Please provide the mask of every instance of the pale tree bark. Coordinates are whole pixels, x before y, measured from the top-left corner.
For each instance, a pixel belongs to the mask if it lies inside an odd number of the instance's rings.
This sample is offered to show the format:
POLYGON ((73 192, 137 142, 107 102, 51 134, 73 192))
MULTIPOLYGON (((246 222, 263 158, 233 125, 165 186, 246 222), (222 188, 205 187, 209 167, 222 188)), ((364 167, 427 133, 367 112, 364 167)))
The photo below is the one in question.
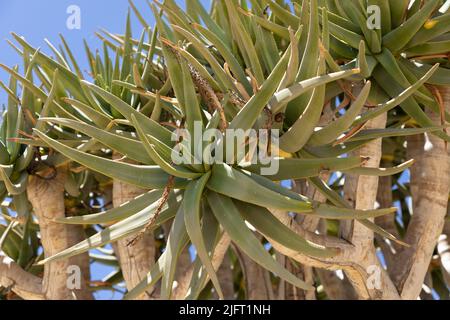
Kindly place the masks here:
POLYGON ((45 299, 42 289, 42 279, 24 270, 11 259, 5 255, 1 250, 0 253, 0 286, 11 290, 20 297, 25 300, 41 300, 45 299))
MULTIPOLYGON (((359 299, 398 299, 399 297, 394 285, 386 272, 382 267, 380 262, 376 254, 374 243, 374 233, 356 221, 343 221, 340 226, 341 237, 342 237, 357 247, 360 255, 358 263, 363 269, 358 272, 343 269, 354 287, 359 299)), ((344 195, 345 199, 353 208, 362 210, 375 208, 378 188, 379 178, 375 176, 365 176, 361 175, 347 174, 345 178, 344 191, 344 195)), ((361 156, 369 158, 362 166, 367 167, 378 168, 380 164, 382 152, 382 139, 376 139, 366 144, 362 147, 352 153, 353 156, 361 156)), ((364 129, 381 129, 386 127, 387 114, 383 114, 370 120, 364 125, 364 129)), ((362 88, 362 84, 356 84, 353 89, 354 94, 358 94, 362 88)), ((367 108, 363 108, 362 112, 367 111, 367 108)))
POLYGON ((380 268, 379 280, 379 288, 375 290, 368 287, 368 285, 371 275, 368 270, 379 263, 375 254, 368 254, 364 247, 354 244, 342 239, 325 235, 321 235, 311 232, 305 230, 284 211, 270 209, 272 213, 276 217, 284 224, 289 227, 300 236, 312 242, 328 248, 333 248, 338 250, 338 254, 331 258, 325 258, 321 259, 308 256, 292 250, 281 245, 272 239, 268 239, 276 250, 285 255, 301 263, 315 268, 319 268, 329 270, 342 270, 347 273, 360 299, 399 299, 398 292, 384 269, 380 268))
MULTIPOLYGON (((450 158, 444 141, 433 135, 427 135, 427 139, 416 137, 409 139, 413 142, 410 147, 418 147, 420 150, 415 163, 416 169, 411 171, 411 189, 413 200, 413 212, 404 241, 412 246, 402 250, 397 259, 397 263, 393 271, 393 278, 403 299, 418 299, 435 247, 442 232, 447 211, 450 182, 450 158)), ((443 99, 445 108, 450 112, 450 87, 439 87, 439 92, 443 99)), ((438 126, 440 122, 439 115, 427 110, 428 115, 438 126)))
MULTIPOLYGON (((127 289, 131 290, 143 280, 146 276, 155 262, 155 244, 153 232, 146 232, 136 239, 136 235, 131 235, 118 240, 115 247, 118 258, 127 289)), ((118 207, 125 203, 134 199, 146 191, 142 189, 116 180, 113 183, 113 206, 118 207)), ((136 300, 148 300, 152 299, 153 287, 139 296, 136 300)), ((114 159, 119 160, 122 156, 115 154, 114 159)))
MULTIPOLYGON (((46 257, 50 257, 82 241, 86 238, 82 226, 67 225, 54 222, 55 219, 65 217, 64 190, 64 182, 66 178, 66 168, 59 168, 55 173, 53 169, 49 169, 37 176, 31 176, 29 180, 27 191, 29 200, 33 207, 34 212, 38 220, 40 231, 40 236, 45 255, 46 257)), ((45 299, 54 300, 70 300, 74 299, 83 300, 93 299, 89 288, 90 275, 89 268, 89 257, 87 252, 67 259, 51 262, 45 265, 44 270, 42 289, 45 299)))
MULTIPOLYGON (((325 293, 330 300, 356 300, 357 298, 356 292, 346 276, 341 270, 331 271, 323 269, 315 268, 315 272, 319 279, 325 293)), ((327 233, 327 226, 326 221, 322 220, 319 226, 319 231, 322 235, 327 233)))

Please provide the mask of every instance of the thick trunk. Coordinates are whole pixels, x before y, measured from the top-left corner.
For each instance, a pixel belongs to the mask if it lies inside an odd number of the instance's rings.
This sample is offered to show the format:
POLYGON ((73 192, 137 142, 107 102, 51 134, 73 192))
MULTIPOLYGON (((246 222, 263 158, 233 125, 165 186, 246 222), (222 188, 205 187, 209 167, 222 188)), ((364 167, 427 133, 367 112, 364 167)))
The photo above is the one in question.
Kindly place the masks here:
MULTIPOLYGON (((346 271, 346 274, 353 285, 360 299, 387 299, 398 298, 398 293, 388 275, 382 267, 376 255, 374 244, 374 233, 356 221, 348 221, 341 224, 341 236, 356 246, 359 252, 360 261, 358 261, 360 269, 355 271, 354 270, 346 271), (373 280, 376 282, 372 282, 373 275, 377 275, 373 280)), ((344 195, 346 200, 354 209, 375 209, 378 186, 378 177, 374 176, 351 175, 351 174, 346 176, 344 188, 344 195)), ((363 147, 352 153, 355 156, 361 156, 368 157, 368 161, 363 166, 376 168, 379 167, 382 153, 382 139, 377 139, 363 146, 363 147)), ((388 115, 384 114, 367 122, 364 129, 374 129, 385 128, 388 115)))
MULTIPOLYGON (((38 220, 41 240, 46 258, 52 256, 80 242, 86 238, 82 226, 67 225, 54 222, 54 219, 65 217, 64 193, 64 183, 66 176, 66 169, 62 168, 57 171, 55 178, 50 176, 53 175, 52 169, 45 173, 49 178, 45 179, 37 176, 31 176, 28 186, 28 198, 33 207, 34 212, 38 220)), ((83 300, 92 299, 92 295, 88 288, 88 284, 90 280, 89 263, 89 259, 88 252, 68 259, 52 262, 45 265, 42 288, 45 298, 51 300, 69 300, 76 299, 83 300)))
MULTIPOLYGON (((404 241, 412 246, 404 249, 399 255, 394 270, 394 280, 403 299, 415 299, 419 296, 435 247, 444 227, 444 220, 447 210, 450 181, 450 158, 444 141, 433 135, 428 135, 426 139, 418 139, 422 143, 417 143, 417 137, 411 138, 416 140, 416 146, 420 148, 415 165, 415 170, 411 170, 411 191, 413 199, 413 213, 404 241)), ((450 88, 442 86, 439 90, 444 102, 444 106, 450 112, 450 88)), ((439 126, 440 116, 427 110, 428 115, 439 126)))
MULTIPOLYGON (((116 249, 122 272, 128 290, 132 289, 143 280, 150 270, 155 261, 155 245, 153 233, 147 232, 135 241, 133 241, 137 235, 133 235, 117 240, 116 249)), ((144 193, 144 190, 118 181, 114 181, 113 186, 113 204, 115 208, 131 200, 144 193)), ((152 298, 153 289, 149 289, 136 299, 140 300, 148 300, 152 298)))

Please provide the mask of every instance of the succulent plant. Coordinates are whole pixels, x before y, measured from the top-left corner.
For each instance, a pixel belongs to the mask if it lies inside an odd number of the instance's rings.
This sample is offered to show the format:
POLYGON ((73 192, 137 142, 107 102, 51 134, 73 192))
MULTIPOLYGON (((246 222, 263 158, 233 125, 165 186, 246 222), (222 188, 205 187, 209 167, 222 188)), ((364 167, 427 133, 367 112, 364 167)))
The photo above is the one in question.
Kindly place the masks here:
POLYGON ((157 25, 152 29, 131 1, 131 7, 144 27, 140 40, 132 38, 129 12, 125 35, 115 35, 103 30, 98 35, 103 41, 103 54, 93 52, 85 45, 90 67, 89 77, 84 75, 64 38, 61 51, 51 46, 55 58, 48 56, 17 35, 13 35, 27 64, 26 75, 22 76, 17 70, 2 66, 11 75, 10 98, 0 140, 0 172, 5 188, 0 194, 14 195, 15 210, 28 201, 24 193, 29 172, 35 173, 47 168, 70 168, 65 190, 79 206, 93 199, 90 192, 106 181, 121 182, 147 191, 125 204, 88 214, 80 209, 76 215, 55 219, 59 224, 88 226, 89 234, 100 225, 101 230, 82 241, 51 256, 34 258, 42 265, 69 258, 126 238, 130 248, 146 234, 171 225, 158 259, 143 280, 128 291, 126 298, 137 298, 161 281, 160 299, 178 297, 192 299, 201 297, 210 279, 220 299, 224 297, 217 273, 231 242, 249 258, 287 283, 304 290, 314 289, 274 259, 266 247, 278 246, 313 259, 331 259, 341 253, 339 248, 329 247, 291 229, 276 213, 281 211, 284 218, 303 216, 323 219, 329 234, 338 221, 356 221, 373 232, 402 246, 407 245, 371 219, 395 213, 396 207, 354 209, 343 196, 342 178, 356 176, 374 177, 398 175, 413 165, 399 146, 405 136, 432 133, 447 141, 448 135, 428 117, 421 107, 442 113, 442 108, 425 84, 450 85, 443 53, 448 51, 448 15, 435 12, 443 1, 433 0, 407 8, 408 1, 334 1, 306 0, 294 2, 292 9, 278 1, 214 1, 211 14, 196 0, 189 0, 185 11, 172 0, 150 4, 157 25), (385 144, 385 155, 391 154, 393 167, 382 168, 365 165, 371 158, 364 154, 351 155, 381 138, 389 138, 393 146, 385 144), (191 244, 196 254, 186 287, 173 291, 179 257, 191 244), (378 5, 382 10, 382 30, 370 30, 367 26, 366 5, 378 5), (323 202, 299 193, 288 185, 293 181, 307 181, 325 197, 323 202), (388 115, 388 127, 370 128, 364 126, 383 115, 388 115), (16 82, 22 83, 23 102, 16 99, 16 82), (28 139, 18 138, 18 128, 25 131, 28 139), (419 127, 403 127, 412 118, 419 127), (407 117, 393 109, 400 104, 407 117), (339 179, 330 185, 327 180, 330 176, 339 179), (271 173, 268 168, 275 163, 277 170, 271 173), (214 134, 206 137, 201 135, 208 130, 214 134), (28 117, 25 130, 22 123, 28 117))

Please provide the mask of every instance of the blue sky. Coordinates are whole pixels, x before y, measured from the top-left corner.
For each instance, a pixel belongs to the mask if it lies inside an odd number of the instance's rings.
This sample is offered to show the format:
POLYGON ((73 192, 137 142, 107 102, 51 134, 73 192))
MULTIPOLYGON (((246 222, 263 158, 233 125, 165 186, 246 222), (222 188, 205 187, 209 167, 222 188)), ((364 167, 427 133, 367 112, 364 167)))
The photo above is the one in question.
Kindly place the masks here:
MULTIPOLYGON (((85 38, 93 48, 100 47, 100 43, 93 33, 101 28, 105 28, 112 32, 123 33, 128 5, 128 0, 52 0, 0 0, 0 62, 9 66, 22 63, 18 55, 4 39, 12 39, 10 32, 13 31, 22 36, 35 47, 39 47, 49 53, 48 47, 43 40, 47 39, 54 44, 59 44, 59 33, 64 35, 82 66, 86 67, 86 62, 83 45, 83 38, 85 38), (70 15, 65 12, 70 5, 77 5, 81 11, 81 29, 69 30, 66 26, 66 22, 70 15)), ((135 0, 136 5, 140 8, 143 14, 149 21, 153 19, 145 0, 135 0)), ((133 17, 134 34, 137 35, 141 30, 141 24, 133 17)), ((0 81, 8 81, 8 75, 0 70, 0 81)), ((0 92, 0 104, 5 103, 5 92, 0 92)))
MULTIPOLYGON (((10 32, 14 32, 24 37, 31 44, 36 47, 40 47, 45 53, 50 51, 43 39, 47 39, 55 45, 60 45, 59 36, 60 32, 67 40, 82 69, 88 69, 83 44, 83 39, 87 40, 92 49, 100 48, 101 43, 95 36, 95 31, 104 28, 114 33, 123 33, 125 25, 128 6, 128 0, 4 0, 0 0, 0 63, 10 66, 21 65, 22 61, 20 57, 4 39, 12 39, 10 32), (70 16, 67 12, 67 8, 72 5, 80 7, 81 17, 81 29, 69 30, 66 25, 67 20, 70 16)), ((154 22, 151 12, 145 0, 133 0, 141 13, 153 27, 154 22)), ((111 268, 93 265, 92 274, 94 280, 99 280, 111 272, 111 268)), ((120 299, 122 294, 108 292, 99 292, 95 297, 102 299, 120 299)), ((143 28, 133 15, 132 20, 133 33, 135 37, 140 35, 143 28)), ((0 80, 7 84, 9 78, 6 72, 0 69, 0 80)), ((0 94, 0 106, 6 103, 6 95, 1 89, 0 94)), ((205 0, 204 4, 210 1, 205 0)))

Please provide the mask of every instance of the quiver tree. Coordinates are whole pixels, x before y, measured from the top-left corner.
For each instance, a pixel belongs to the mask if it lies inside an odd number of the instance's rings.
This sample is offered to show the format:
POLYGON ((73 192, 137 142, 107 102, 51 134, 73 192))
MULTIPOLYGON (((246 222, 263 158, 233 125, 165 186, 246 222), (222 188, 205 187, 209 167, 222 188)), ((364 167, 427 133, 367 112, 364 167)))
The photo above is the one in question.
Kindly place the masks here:
MULTIPOLYGON (((10 97, 3 126, 0 148, 28 158, 24 165, 20 156, 2 157, 1 177, 13 209, 20 213, 17 203, 26 204, 29 212, 25 225, 5 212, 8 226, 2 229, 6 254, 14 261, 10 268, 0 268, 0 284, 23 298, 68 298, 89 298, 55 282, 58 293, 47 297, 47 270, 60 264, 60 271, 77 258, 76 264, 85 267, 89 250, 91 260, 114 265, 118 270, 99 285, 111 289, 119 282, 126 281, 126 299, 275 298, 313 299, 318 298, 417 299, 424 281, 446 298, 449 292, 442 284, 446 270, 445 248, 437 251, 441 259, 432 258, 447 212, 449 182, 446 123, 448 119, 448 43, 447 12, 438 13, 442 1, 430 0, 408 7, 405 1, 332 1, 304 0, 288 6, 276 1, 213 1, 210 13, 196 0, 188 1, 184 12, 173 0, 149 4, 156 22, 153 28, 131 2, 131 7, 144 28, 139 40, 132 37, 130 15, 123 36, 102 31, 98 35, 104 44, 103 55, 86 48, 91 70, 85 77, 64 39, 61 51, 52 46, 54 58, 32 47, 23 38, 12 34, 27 65, 23 76, 17 68, 3 67, 13 78, 9 87, 4 86, 10 97), (368 29, 366 4, 381 8, 381 29, 368 29), (31 253, 24 264, 13 249, 18 243, 29 244, 25 236, 34 238, 31 253), (59 229, 66 239, 53 239, 52 244, 65 243, 53 250, 46 230, 49 226, 59 229), (231 132, 248 132, 252 129, 266 134, 247 136, 237 148, 231 132), (262 153, 279 167, 271 173, 269 165, 248 160, 262 153), (215 130, 213 136, 198 139, 197 130, 215 130), (21 267, 17 281, 10 281, 11 268, 21 267), (90 237, 72 242, 74 231, 90 237), (22 276, 31 277, 30 288, 23 288, 22 276), (47 208, 58 212, 46 224, 47 208), (38 197, 36 189, 52 190, 49 195, 38 197), (279 143, 264 143, 278 132, 279 143), (17 98, 16 81, 21 85, 22 101, 17 98), (410 172, 411 181, 405 183, 404 172, 410 172), (36 254, 41 245, 45 255, 36 254), (46 267, 41 285, 42 266, 46 267), (112 243, 113 251, 104 247, 112 243), (409 212, 411 197, 413 214, 409 212)), ((84 270, 81 288, 96 289, 84 270)))

